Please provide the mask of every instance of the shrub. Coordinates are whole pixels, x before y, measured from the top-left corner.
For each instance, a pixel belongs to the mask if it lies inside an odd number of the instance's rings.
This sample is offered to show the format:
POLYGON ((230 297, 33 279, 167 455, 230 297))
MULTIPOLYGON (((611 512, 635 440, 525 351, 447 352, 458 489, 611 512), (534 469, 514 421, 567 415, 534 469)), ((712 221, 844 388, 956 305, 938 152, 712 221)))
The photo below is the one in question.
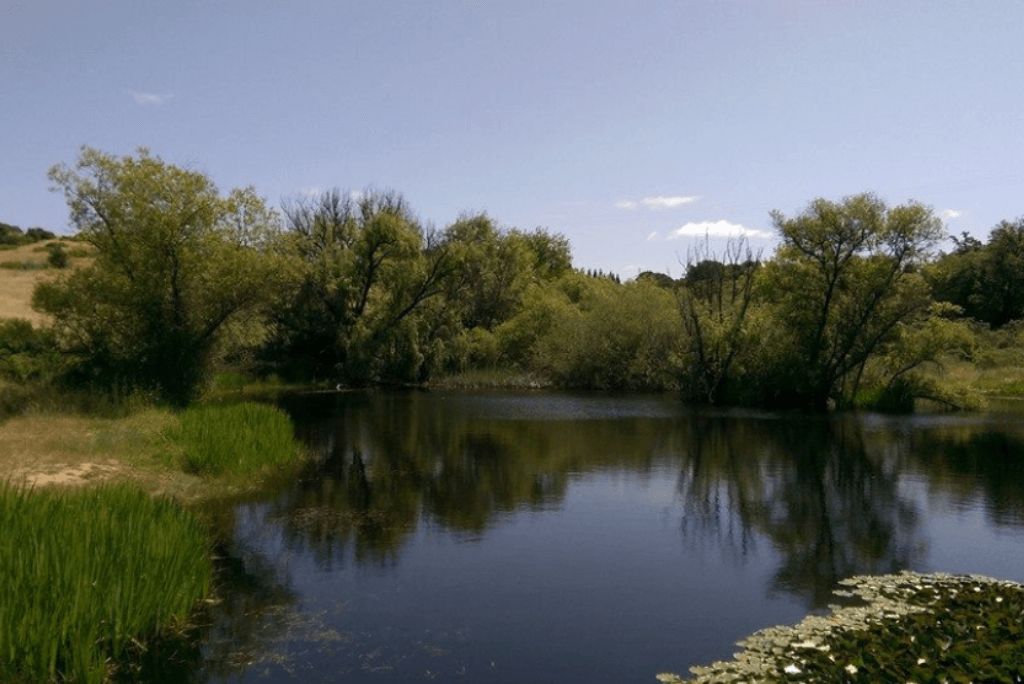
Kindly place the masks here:
POLYGON ((58 373, 60 364, 50 332, 46 329, 35 329, 29 321, 21 319, 0 320, 0 379, 5 379, 20 383, 46 379, 58 373))
POLYGON ((60 269, 64 269, 68 267, 70 263, 70 256, 63 243, 57 242, 46 245, 49 253, 47 259, 47 265, 53 268, 60 269))

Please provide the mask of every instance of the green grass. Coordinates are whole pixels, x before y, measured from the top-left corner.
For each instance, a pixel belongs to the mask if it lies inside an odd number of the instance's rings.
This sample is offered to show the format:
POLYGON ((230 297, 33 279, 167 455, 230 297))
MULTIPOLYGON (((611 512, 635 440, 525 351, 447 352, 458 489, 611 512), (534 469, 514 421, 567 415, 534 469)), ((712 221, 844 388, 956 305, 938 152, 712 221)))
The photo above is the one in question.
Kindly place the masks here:
POLYGON ((445 375, 430 381, 427 386, 436 389, 535 389, 551 387, 550 381, 535 374, 512 369, 500 368, 473 369, 462 372, 445 375))
POLYGON ((212 382, 203 394, 203 401, 212 403, 237 401, 245 399, 258 400, 271 398, 284 392, 308 390, 312 388, 305 385, 286 384, 280 377, 273 375, 266 377, 255 377, 243 373, 231 371, 226 371, 215 374, 212 382))
POLYGON ((102 682, 109 674, 110 665, 150 638, 160 636, 171 624, 183 624, 196 601, 209 594, 211 574, 206 536, 195 518, 165 499, 153 499, 130 485, 109 485, 79 490, 29 490, 6 483, 0 485, 0 680, 102 682))
POLYGON ((193 406, 180 415, 180 426, 172 430, 168 436, 180 447, 180 466, 185 472, 208 475, 227 474, 237 476, 250 476, 267 467, 282 466, 296 461, 301 449, 294 438, 293 426, 287 415, 278 409, 262 404, 248 402, 239 404, 193 406))

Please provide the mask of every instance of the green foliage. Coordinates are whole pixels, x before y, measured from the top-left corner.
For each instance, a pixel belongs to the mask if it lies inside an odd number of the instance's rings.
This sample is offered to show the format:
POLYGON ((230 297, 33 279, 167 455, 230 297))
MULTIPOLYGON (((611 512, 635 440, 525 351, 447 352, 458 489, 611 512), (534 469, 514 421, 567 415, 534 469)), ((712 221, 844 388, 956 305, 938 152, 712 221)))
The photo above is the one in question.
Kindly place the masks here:
POLYGON ((49 174, 56 187, 63 191, 80 238, 95 248, 95 262, 55 282, 38 285, 32 305, 53 317, 57 338, 65 352, 80 361, 77 379, 90 386, 152 390, 169 403, 184 404, 194 397, 208 373, 226 325, 255 315, 277 295, 285 272, 276 256, 278 218, 251 189, 235 190, 222 198, 211 180, 201 173, 179 169, 140 148, 135 156, 116 157, 84 146, 75 167, 54 166, 49 174))
POLYGON ((726 253, 726 263, 718 262, 710 252, 707 242, 698 245, 681 286, 677 287, 682 322, 686 335, 683 350, 684 359, 683 392, 688 400, 711 404, 741 402, 743 392, 738 381, 743 371, 737 372, 755 351, 755 344, 764 341, 757 333, 756 316, 752 311, 755 278, 760 265, 744 242, 729 242, 726 253))
POLYGON ((49 231, 38 227, 28 228, 25 234, 26 238, 31 242, 36 242, 55 239, 56 235, 49 231))
POLYGON ((621 286, 604 278, 588 278, 580 274, 569 274, 558 283, 562 291, 561 312, 551 317, 550 327, 534 343, 531 365, 564 386, 582 388, 626 390, 640 389, 659 390, 677 387, 679 372, 679 352, 682 342, 678 307, 672 294, 647 281, 634 281, 621 286))
POLYGON ((47 265, 52 268, 61 269, 69 268, 70 262, 70 256, 66 249, 64 244, 59 242, 47 244, 48 255, 47 260, 47 265))
POLYGON ((678 283, 668 275, 663 273, 658 273, 650 271, 644 271, 637 276, 636 280, 641 281, 647 280, 660 287, 671 290, 675 289, 678 283))
POLYGON ((369 191, 344 196, 337 189, 314 199, 300 199, 285 207, 293 251, 299 264, 300 282, 296 296, 276 313, 272 338, 262 356, 268 367, 300 380, 328 378, 356 386, 371 382, 421 382, 438 370, 462 372, 468 364, 494 364, 496 344, 489 334, 520 311, 525 293, 535 284, 559 277, 571 267, 566 239, 538 230, 531 233, 499 229, 487 215, 464 216, 443 231, 423 229, 402 197, 392 192, 369 191))
POLYGON ((33 397, 33 393, 32 389, 20 384, 14 384, 0 383, 0 423, 8 418, 25 412, 31 404, 33 397))
POLYGON ((528 286, 537 282, 554 280, 568 272, 571 267, 568 245, 564 238, 551 235, 540 229, 530 234, 516 230, 502 231, 485 213, 473 216, 463 216, 445 230, 445 238, 458 265, 448 296, 455 306, 462 326, 467 329, 482 328, 490 331, 517 313, 528 286))
POLYGON ((776 674, 780 681, 854 682, 913 681, 922 684, 977 681, 1014 682, 1024 678, 1024 591, 1021 587, 984 582, 971 583, 967 578, 955 585, 925 585, 905 600, 911 605, 928 609, 893 618, 885 618, 866 628, 839 633, 824 641, 820 648, 804 650, 794 666, 801 672, 787 674, 781 666, 776 674))
POLYGON ((53 489, 35 492, 0 481, 0 623, 0 677, 9 680, 103 682, 112 666, 145 641, 184 621, 195 603, 210 591, 211 572, 205 535, 194 517, 165 500, 154 499, 128 485, 104 486, 76 491, 53 489))
POLYGON ((9 246, 16 246, 36 242, 55 239, 56 235, 51 232, 38 227, 29 228, 26 232, 16 226, 0 222, 0 245, 9 246))
POLYGON ((1024 316, 1024 217, 1013 222, 1003 221, 993 228, 986 244, 966 235, 961 239, 955 239, 956 248, 951 254, 945 254, 927 269, 926 273, 938 299, 952 303, 962 308, 965 316, 990 324, 994 328, 999 328, 1024 316))
MULTIPOLYGON (((842 608, 834 606, 830 617, 810 616, 796 626, 768 628, 740 642, 745 649, 734 661, 715 663, 707 667, 693 667, 694 682, 727 684, 751 681, 843 683, 908 682, 935 684, 954 682, 1020 682, 1024 676, 1024 586, 979 576, 921 575, 907 572, 897 575, 855 577, 841 582, 857 588, 835 592, 841 596, 859 599, 862 604, 842 608)), ((684 679, 664 672, 656 677, 667 684, 684 684, 684 679)))
POLYGON ((173 430, 169 437, 180 449, 180 462, 183 470, 190 473, 207 474, 228 474, 236 476, 250 476, 268 466, 275 467, 296 462, 300 449, 294 438, 294 428, 288 416, 278 409, 262 404, 248 402, 220 406, 192 406, 181 414, 180 426, 173 430))
POLYGON ((409 359, 389 358, 389 354, 419 353, 416 325, 398 330, 397 326, 443 292, 453 264, 438 235, 421 227, 403 198, 396 193, 371 191, 355 196, 334 190, 314 199, 302 198, 284 207, 292 253, 297 264, 298 286, 294 296, 274 314, 271 339, 261 355, 268 366, 296 379, 343 379, 356 385, 374 380, 411 379, 387 377, 387 369, 414 366, 409 359))
POLYGON ((968 359, 978 355, 978 338, 970 324, 956 318, 960 309, 947 303, 932 304, 926 319, 897 326, 890 340, 880 347, 879 353, 865 364, 853 403, 857 407, 888 412, 910 412, 915 408, 915 399, 928 399, 953 408, 972 408, 977 406, 978 400, 953 383, 939 381, 944 369, 944 360, 951 358, 968 359), (929 369, 937 372, 932 374, 923 373, 929 369))
POLYGON ((24 243, 24 234, 21 228, 13 225, 0 222, 0 244, 5 245, 16 246, 24 243))
POLYGON ((928 208, 914 202, 890 208, 875 196, 864 194, 844 199, 841 204, 818 198, 801 214, 790 219, 775 211, 772 216, 782 241, 762 280, 764 295, 772 304, 774 317, 788 332, 792 357, 779 378, 780 385, 791 389, 789 401, 812 410, 823 410, 831 400, 843 406, 856 394, 864 367, 896 333, 897 327, 922 315, 931 301, 926 284, 916 272, 931 248, 943 236, 941 223, 928 208))
POLYGON ((6 379, 20 384, 47 379, 56 374, 60 368, 60 362, 51 330, 34 328, 30 321, 19 319, 0 320, 0 379, 6 379))

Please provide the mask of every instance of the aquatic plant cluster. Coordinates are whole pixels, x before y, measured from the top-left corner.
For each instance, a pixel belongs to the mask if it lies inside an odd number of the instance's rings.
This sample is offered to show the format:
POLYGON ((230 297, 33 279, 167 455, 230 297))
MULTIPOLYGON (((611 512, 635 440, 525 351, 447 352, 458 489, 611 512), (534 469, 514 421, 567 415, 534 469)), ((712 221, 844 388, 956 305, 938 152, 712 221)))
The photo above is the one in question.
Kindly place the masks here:
POLYGON ((207 536, 195 517, 166 499, 154 499, 130 484, 106 485, 80 490, 33 490, 0 481, 0 678, 4 680, 103 682, 110 675, 113 664, 175 624, 183 625, 194 604, 210 592, 211 573, 207 536))
POLYGON ((989 681, 1011 683, 1024 681, 1024 585, 975 575, 924 574, 906 572, 894 575, 853 577, 840 583, 852 589, 836 591, 837 596, 858 600, 855 606, 830 606, 831 616, 809 616, 795 626, 771 627, 738 643, 744 650, 731 661, 690 668, 696 679, 686 680, 668 672, 656 675, 665 684, 682 684, 685 680, 703 684, 728 684, 744 682, 806 682, 849 683, 869 682, 960 683, 989 681))
POLYGON ((185 472, 214 475, 224 473, 247 476, 265 467, 281 466, 296 460, 299 447, 294 438, 294 428, 289 418, 283 411, 264 404, 246 402, 226 405, 194 405, 181 414, 179 427, 171 431, 170 439, 181 447, 180 465, 185 472))

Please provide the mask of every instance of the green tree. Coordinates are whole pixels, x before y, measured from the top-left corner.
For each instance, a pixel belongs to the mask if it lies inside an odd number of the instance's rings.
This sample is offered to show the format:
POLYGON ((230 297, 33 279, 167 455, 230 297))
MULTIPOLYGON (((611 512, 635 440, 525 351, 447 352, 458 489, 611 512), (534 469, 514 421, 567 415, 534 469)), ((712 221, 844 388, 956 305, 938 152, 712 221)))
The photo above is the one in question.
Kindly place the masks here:
POLYGON ((928 282, 937 301, 950 303, 960 308, 966 318, 984 321, 987 317, 981 295, 984 278, 986 251, 984 243, 964 232, 960 238, 952 236, 956 248, 951 252, 940 254, 939 258, 926 265, 922 271, 928 282))
POLYGON ((27 241, 21 228, 17 226, 0 222, 0 245, 17 245, 27 241))
POLYGON ((63 192, 70 211, 70 221, 81 239, 95 248, 95 262, 55 282, 40 284, 33 296, 33 306, 53 317, 57 338, 63 350, 77 360, 80 379, 114 388, 153 390, 162 400, 183 405, 193 398, 209 372, 224 331, 230 324, 251 319, 275 296, 285 272, 276 253, 280 219, 251 188, 237 189, 222 197, 211 180, 201 173, 175 167, 140 147, 134 156, 115 156, 84 146, 75 166, 55 165, 48 174, 56 189, 63 192))
POLYGON ((793 353, 776 381, 777 399, 816 411, 825 409, 830 400, 844 406, 856 393, 866 362, 897 334, 897 326, 920 315, 931 302, 926 284, 917 271, 931 249, 944 236, 943 226, 929 208, 914 202, 890 208, 876 196, 867 193, 849 197, 839 203, 817 198, 800 214, 789 219, 777 210, 771 214, 782 241, 768 270, 765 294, 773 300, 776 316, 789 333, 793 353))
MULTIPOLYGON (((569 273, 556 283, 556 290, 560 292, 560 306, 548 300, 547 328, 533 343, 531 365, 563 386, 582 388, 626 390, 659 390, 676 388, 679 376, 679 350, 682 346, 682 328, 677 304, 673 294, 649 281, 631 281, 621 286, 606 278, 590 278, 578 273, 569 273)), ((521 318, 536 321, 536 311, 526 311, 521 318)))
POLYGON ((733 403, 742 400, 737 389, 735 366, 754 350, 756 339, 754 317, 749 315, 752 307, 755 277, 760 264, 744 240, 729 241, 722 263, 711 252, 707 241, 698 244, 692 252, 683 285, 677 289, 682 322, 685 333, 683 392, 688 399, 710 404, 733 403))
POLYGON ((555 280, 571 270, 571 255, 568 242, 563 236, 551 234, 541 228, 529 233, 516 229, 502 230, 485 214, 462 217, 446 229, 445 235, 453 249, 453 254, 459 261, 459 276, 453 283, 450 298, 457 302, 463 326, 468 329, 480 327, 490 331, 517 313, 529 286, 539 282, 555 280))
POLYGON ((457 306, 462 326, 467 329, 480 328, 491 330, 514 314, 533 275, 533 255, 527 242, 520 233, 502 231, 486 213, 461 217, 446 229, 445 233, 459 262, 459 275, 450 288, 449 297, 457 306))
POLYGON ((1024 316, 1024 217, 1013 222, 1003 221, 992 230, 984 250, 980 288, 976 295, 981 302, 983 320, 998 328, 1024 316))
POLYGON ((291 248, 300 264, 300 282, 296 297, 275 313, 272 340, 264 351, 265 358, 289 373, 308 379, 331 378, 357 384, 381 380, 408 381, 417 379, 424 366, 430 323, 417 315, 447 291, 449 278, 457 265, 441 233, 422 227, 403 198, 395 192, 371 190, 356 196, 333 190, 315 198, 301 198, 284 206, 291 248))
POLYGON ((966 234, 960 239, 954 238, 956 246, 953 252, 943 255, 926 269, 926 274, 938 300, 952 303, 962 308, 965 316, 986 323, 997 329, 1024 316, 1024 217, 1012 222, 1004 220, 992 229, 986 244, 966 234))

